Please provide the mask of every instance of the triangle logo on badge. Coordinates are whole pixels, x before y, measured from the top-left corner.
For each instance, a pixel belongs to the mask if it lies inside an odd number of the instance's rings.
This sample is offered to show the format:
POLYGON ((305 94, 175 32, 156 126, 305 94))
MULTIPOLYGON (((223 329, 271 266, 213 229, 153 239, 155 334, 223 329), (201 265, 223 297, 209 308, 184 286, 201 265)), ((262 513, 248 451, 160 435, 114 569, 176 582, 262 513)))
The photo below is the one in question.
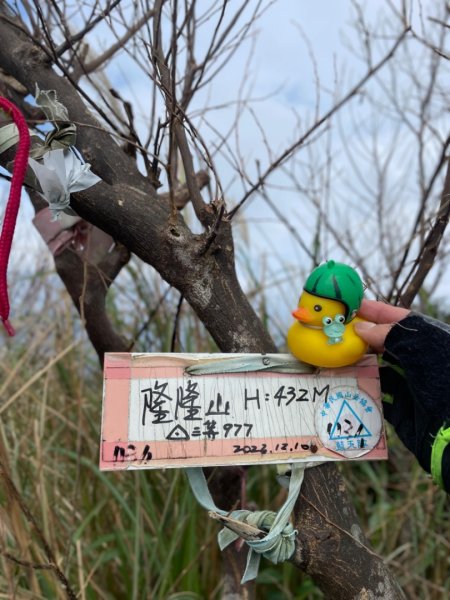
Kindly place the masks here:
POLYGON ((329 439, 332 440, 341 440, 351 438, 371 437, 372 433, 368 429, 346 400, 344 400, 333 425, 331 429, 329 439))

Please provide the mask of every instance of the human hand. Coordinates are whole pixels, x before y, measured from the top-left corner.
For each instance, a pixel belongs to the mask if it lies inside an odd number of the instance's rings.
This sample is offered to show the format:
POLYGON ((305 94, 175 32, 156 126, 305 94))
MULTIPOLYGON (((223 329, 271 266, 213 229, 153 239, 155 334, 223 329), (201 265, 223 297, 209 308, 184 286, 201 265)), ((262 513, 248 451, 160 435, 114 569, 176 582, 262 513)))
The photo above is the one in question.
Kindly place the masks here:
POLYGON ((357 314, 366 321, 355 323, 354 328, 356 333, 378 353, 382 353, 384 350, 385 339, 394 324, 406 317, 411 312, 408 309, 397 307, 378 301, 368 300, 364 299, 357 314))
POLYGON ((432 474, 434 481, 450 494, 450 404, 448 400, 448 375, 450 364, 450 325, 434 319, 380 302, 364 300, 358 315, 368 321, 354 324, 355 331, 378 352, 383 352, 385 363, 380 369, 380 385, 385 396, 383 404, 384 416, 393 426, 407 448, 414 453, 422 467, 432 474), (401 321, 398 327, 393 326, 401 321))

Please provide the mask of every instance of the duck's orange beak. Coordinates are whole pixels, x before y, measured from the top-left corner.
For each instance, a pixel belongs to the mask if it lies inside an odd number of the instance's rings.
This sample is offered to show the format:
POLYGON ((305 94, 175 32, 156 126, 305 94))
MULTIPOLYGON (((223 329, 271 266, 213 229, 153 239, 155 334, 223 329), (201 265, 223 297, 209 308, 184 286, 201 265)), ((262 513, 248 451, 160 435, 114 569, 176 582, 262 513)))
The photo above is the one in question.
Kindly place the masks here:
POLYGON ((308 323, 312 321, 313 317, 308 309, 304 307, 298 307, 297 309, 292 312, 293 317, 299 321, 301 322, 308 323))

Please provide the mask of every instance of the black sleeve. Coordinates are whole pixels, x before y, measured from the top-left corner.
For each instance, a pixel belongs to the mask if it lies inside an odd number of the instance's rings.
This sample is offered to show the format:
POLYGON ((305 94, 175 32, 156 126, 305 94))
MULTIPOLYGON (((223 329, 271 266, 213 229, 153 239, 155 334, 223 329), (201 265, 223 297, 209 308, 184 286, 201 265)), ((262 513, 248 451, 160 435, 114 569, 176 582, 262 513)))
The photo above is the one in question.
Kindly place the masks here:
MULTIPOLYGON (((384 416, 394 427, 400 438, 409 450, 413 452, 424 469, 430 473, 431 451, 434 438, 442 426, 450 427, 450 326, 425 316, 412 313, 393 327, 386 338, 384 358, 389 364, 381 368, 381 386, 383 393, 390 395, 393 400, 392 404, 384 402, 384 416)), ((442 464, 442 475, 445 489, 450 493, 450 444, 444 452, 442 464)))

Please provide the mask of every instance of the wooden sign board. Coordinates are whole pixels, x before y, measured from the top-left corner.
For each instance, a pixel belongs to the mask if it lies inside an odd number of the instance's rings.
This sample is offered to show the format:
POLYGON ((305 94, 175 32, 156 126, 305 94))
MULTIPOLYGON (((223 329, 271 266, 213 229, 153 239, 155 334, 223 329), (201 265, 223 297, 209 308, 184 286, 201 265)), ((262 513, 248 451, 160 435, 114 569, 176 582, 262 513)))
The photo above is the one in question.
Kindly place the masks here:
POLYGON ((369 355, 356 365, 337 369, 316 369, 299 363, 289 355, 223 354, 134 354, 110 353, 105 355, 103 412, 100 469, 106 470, 228 465, 359 459, 387 459, 387 452, 381 407, 377 357, 369 355), (279 372, 285 369, 298 372, 279 372))

